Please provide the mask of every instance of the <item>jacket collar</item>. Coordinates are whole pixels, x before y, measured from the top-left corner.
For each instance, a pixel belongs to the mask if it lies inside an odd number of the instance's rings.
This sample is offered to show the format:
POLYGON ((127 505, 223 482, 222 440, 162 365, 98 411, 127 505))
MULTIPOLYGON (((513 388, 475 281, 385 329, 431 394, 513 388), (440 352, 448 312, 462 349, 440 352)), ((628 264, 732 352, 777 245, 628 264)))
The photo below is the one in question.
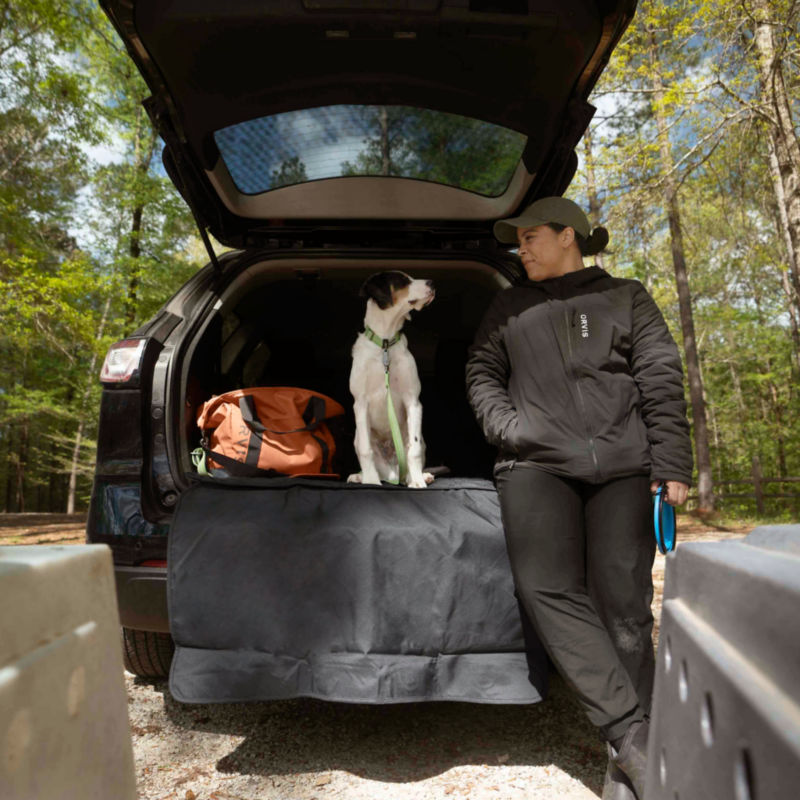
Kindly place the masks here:
POLYGON ((523 281, 518 285, 529 287, 536 287, 551 291, 558 288, 566 286, 582 286, 594 280, 604 277, 608 277, 608 273, 600 267, 593 265, 582 269, 559 276, 536 281, 529 279, 523 281))

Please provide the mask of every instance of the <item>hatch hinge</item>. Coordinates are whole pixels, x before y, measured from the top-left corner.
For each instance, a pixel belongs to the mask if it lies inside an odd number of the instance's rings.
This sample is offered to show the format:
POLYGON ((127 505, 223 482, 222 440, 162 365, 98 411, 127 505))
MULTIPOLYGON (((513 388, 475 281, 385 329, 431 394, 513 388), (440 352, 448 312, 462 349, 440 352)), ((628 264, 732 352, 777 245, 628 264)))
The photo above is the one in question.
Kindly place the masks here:
POLYGON ((208 253, 215 272, 220 276, 222 273, 222 267, 218 259, 208 236, 207 230, 200 217, 193 202, 184 171, 183 157, 179 150, 172 150, 171 155, 182 184, 186 188, 183 197, 191 212, 199 232, 204 245, 208 253))
MULTIPOLYGON (((221 275, 223 270, 211 243, 207 231, 195 209, 194 204, 189 198, 191 193, 187 192, 184 198, 192 214, 204 245, 207 251, 215 272, 217 275, 221 275)), ((175 163, 181 178, 185 186, 185 181, 181 167, 181 156, 175 157, 175 163)))
POLYGON ((202 239, 208 253, 215 272, 220 276, 222 273, 222 267, 215 253, 205 228, 200 222, 190 205, 196 223, 202 239))

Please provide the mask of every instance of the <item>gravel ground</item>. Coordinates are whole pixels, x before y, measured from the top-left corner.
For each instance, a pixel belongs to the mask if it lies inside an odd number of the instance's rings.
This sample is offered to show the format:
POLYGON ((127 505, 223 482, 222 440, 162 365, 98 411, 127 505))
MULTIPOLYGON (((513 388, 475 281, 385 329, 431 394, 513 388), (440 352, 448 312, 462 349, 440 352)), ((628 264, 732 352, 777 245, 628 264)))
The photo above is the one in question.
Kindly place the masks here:
MULTIPOLYGON (((453 703, 420 703, 380 706, 329 703, 307 699, 251 704, 183 705, 171 698, 166 682, 149 682, 125 673, 139 800, 423 800, 466 797, 472 800, 590 800, 600 795, 606 757, 604 745, 559 677, 553 676, 547 701, 532 706, 506 706, 453 703)), ((82 544, 84 517, 60 515, 0 515, 0 544, 82 544)), ((746 534, 752 526, 724 529, 705 526, 682 514, 678 523, 678 542, 735 538, 746 534)), ((655 594, 653 607, 657 627, 660 618, 665 559, 658 554, 653 571, 655 594)))
POLYGON ((384 706, 338 704, 304 699, 254 704, 182 705, 171 699, 165 682, 150 683, 126 674, 140 800, 255 800, 261 798, 272 800, 346 798, 350 800, 433 800, 462 797, 503 800, 559 798, 582 800, 599 796, 605 763, 605 748, 559 679, 554 678, 548 702, 527 706, 503 706, 454 703, 420 703, 384 706))

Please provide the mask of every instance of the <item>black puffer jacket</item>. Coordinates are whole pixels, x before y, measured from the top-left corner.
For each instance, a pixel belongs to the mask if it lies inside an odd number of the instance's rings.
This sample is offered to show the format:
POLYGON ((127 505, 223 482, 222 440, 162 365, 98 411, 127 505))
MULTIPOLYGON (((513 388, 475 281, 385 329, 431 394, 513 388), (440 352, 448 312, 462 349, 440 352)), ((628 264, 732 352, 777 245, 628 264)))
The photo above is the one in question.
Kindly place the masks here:
POLYGON ((525 282, 500 292, 489 307, 472 346, 466 370, 468 399, 488 441, 499 448, 495 472, 519 462, 594 484, 627 475, 649 474, 652 480, 692 481, 692 455, 680 357, 674 341, 655 302, 639 281, 614 278, 598 267, 590 267, 555 278, 525 282))

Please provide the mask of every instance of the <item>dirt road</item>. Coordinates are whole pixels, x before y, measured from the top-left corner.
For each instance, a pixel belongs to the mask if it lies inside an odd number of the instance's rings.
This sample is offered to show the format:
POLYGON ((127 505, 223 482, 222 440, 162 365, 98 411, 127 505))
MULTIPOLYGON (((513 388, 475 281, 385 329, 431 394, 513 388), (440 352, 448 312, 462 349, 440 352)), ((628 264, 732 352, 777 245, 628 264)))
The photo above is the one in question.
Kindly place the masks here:
MULTIPOLYGON (((144 681, 126 673, 129 711, 140 800, 445 800, 468 797, 472 800, 588 800, 599 797, 606 756, 603 744, 562 681, 553 675, 548 701, 532 706, 488 706, 459 703, 419 703, 384 706, 348 705, 303 699, 265 703, 187 706, 172 700, 166 682, 144 681)), ((0 544, 82 544, 85 515, 0 515, 0 544)), ((678 542, 719 540, 744 536, 752 526, 718 530, 682 514, 678 521, 678 542)), ((660 619, 666 557, 657 555, 653 571, 655 592, 653 608, 657 629, 660 619)))
POLYGON ((87 517, 86 513, 70 514, 49 514, 27 513, 25 514, 0 514, 0 545, 63 544, 83 544, 87 517))

